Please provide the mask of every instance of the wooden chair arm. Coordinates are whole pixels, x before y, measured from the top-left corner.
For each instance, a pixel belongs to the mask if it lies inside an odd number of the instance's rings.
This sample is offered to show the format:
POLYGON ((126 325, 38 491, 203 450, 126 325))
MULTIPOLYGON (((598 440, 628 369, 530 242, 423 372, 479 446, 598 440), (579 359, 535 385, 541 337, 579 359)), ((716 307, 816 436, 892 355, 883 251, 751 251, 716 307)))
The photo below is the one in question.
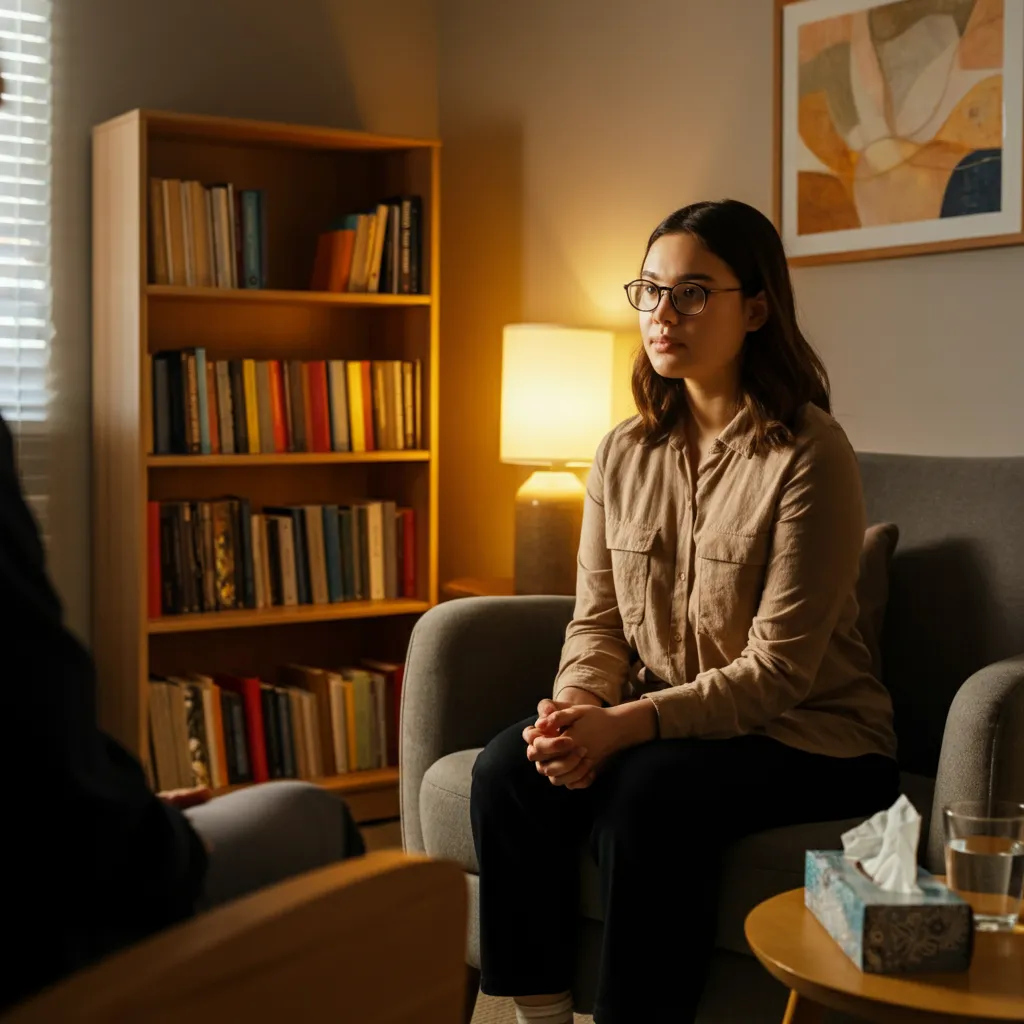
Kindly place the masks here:
POLYGON ((73 1020, 82 1024, 222 1024, 226 1021, 277 1024, 384 1024, 459 1024, 464 1011, 467 898, 465 877, 457 865, 385 850, 301 876, 213 910, 110 957, 60 983, 5 1015, 2 1024, 47 1024, 73 1020))

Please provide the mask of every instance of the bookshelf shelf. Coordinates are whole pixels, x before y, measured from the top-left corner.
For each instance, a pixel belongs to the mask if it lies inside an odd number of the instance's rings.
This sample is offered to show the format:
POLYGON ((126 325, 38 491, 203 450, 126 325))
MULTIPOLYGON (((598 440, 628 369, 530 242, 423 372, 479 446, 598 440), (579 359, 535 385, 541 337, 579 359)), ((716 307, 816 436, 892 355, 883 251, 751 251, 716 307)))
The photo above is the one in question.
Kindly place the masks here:
MULTIPOLYGON (((440 143, 335 129, 135 110, 93 128, 92 216, 94 653, 100 681, 96 711, 102 728, 154 770, 150 719, 189 688, 184 679, 224 677, 229 706, 232 681, 264 685, 308 707, 314 682, 289 679, 288 667, 334 675, 377 664, 370 694, 377 723, 392 729, 396 715, 381 702, 394 693, 415 619, 437 602, 440 143), (185 361, 200 348, 209 353, 208 409, 221 408, 217 371, 223 363, 251 363, 260 374, 278 363, 287 383, 291 366, 380 365, 363 393, 366 433, 386 450, 218 454, 222 429, 208 431, 212 455, 154 454, 156 433, 165 429, 167 385, 153 383, 176 351, 185 361), (379 288, 421 287, 422 293, 313 291, 323 234, 344 219, 364 224, 374 210, 392 248, 380 264, 379 288), (407 376, 388 393, 377 379, 389 366, 414 366, 416 449, 395 450, 394 434, 407 376), (261 531, 272 518, 285 538, 282 509, 294 509, 293 540, 261 544, 262 595, 256 587, 254 534, 238 523, 241 508, 261 531), (331 559, 330 595, 361 599, 255 608, 256 601, 285 600, 285 570, 307 602, 324 573, 324 556, 331 559), (314 507, 331 508, 355 528, 331 547, 308 517, 314 507), (161 616, 160 609, 211 607, 233 585, 241 609, 161 616), (245 281, 257 266, 261 289, 182 286, 185 280, 245 281)), ((397 767, 325 775, 311 780, 345 796, 358 822, 397 817, 397 767)), ((323 431, 323 415, 299 428, 294 410, 312 399, 285 387, 283 428, 278 376, 271 377, 271 421, 266 421, 267 378, 257 376, 255 398, 236 407, 257 409, 258 431, 272 430, 277 448, 311 446, 309 430, 323 431)), ((335 771, 333 746, 311 728, 324 696, 319 690, 302 728, 302 749, 279 772, 307 775, 335 771)), ((216 773, 220 793, 247 776, 241 755, 216 773)), ((381 764, 396 757, 374 734, 357 763, 381 764)), ((193 371, 185 416, 193 439, 198 386, 193 371)), ((278 708, 275 728, 296 730, 294 719, 278 708)), ((323 409, 323 384, 300 377, 302 389, 317 384, 316 409, 323 409)), ((181 749, 162 724, 154 728, 173 752, 181 749)), ((329 377, 326 402, 331 417, 336 386, 329 377)), ((171 406, 175 431, 182 427, 181 404, 171 406)), ((344 680, 346 701, 361 681, 344 680)), ((243 736, 237 715, 230 726, 236 739, 243 736)), ((170 450, 188 451, 176 434, 170 450)), ((239 438, 252 434, 230 419, 239 438)))
POLYGON ((427 294, 404 295, 371 293, 321 292, 299 290, 190 287, 151 284, 146 287, 146 294, 150 299, 223 303, 241 303, 306 306, 339 306, 352 308, 399 307, 430 307, 433 298, 427 294))
MULTIPOLYGON (((387 786, 397 786, 399 779, 399 767, 392 766, 387 768, 349 772, 311 780, 325 789, 340 794, 349 794, 375 790, 387 786)), ((243 783, 238 785, 223 787, 214 791, 217 795, 245 788, 252 783, 243 783)))
POLYGON ((149 634, 188 633, 216 630, 288 625, 299 623, 332 621, 337 620, 378 618, 422 613, 430 607, 428 602, 408 599, 381 601, 353 601, 324 605, 303 605, 253 610, 211 612, 196 614, 169 615, 148 620, 149 634))
POLYGON ((293 466, 398 463, 428 463, 432 458, 430 450, 385 450, 359 453, 349 452, 312 453, 301 452, 272 454, 200 455, 147 455, 147 466, 151 469, 214 469, 236 467, 253 468, 275 466, 293 466))

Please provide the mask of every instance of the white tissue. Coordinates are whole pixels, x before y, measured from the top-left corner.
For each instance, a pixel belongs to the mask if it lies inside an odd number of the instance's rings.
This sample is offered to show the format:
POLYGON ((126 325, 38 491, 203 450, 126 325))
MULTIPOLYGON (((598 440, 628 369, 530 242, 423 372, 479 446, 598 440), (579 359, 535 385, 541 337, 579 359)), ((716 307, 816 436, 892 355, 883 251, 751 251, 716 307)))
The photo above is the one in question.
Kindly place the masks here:
POLYGON ((862 870, 883 890, 900 893, 915 893, 921 891, 916 883, 917 873, 917 854, 921 824, 920 814, 905 796, 901 795, 889 809, 880 812, 841 836, 846 859, 858 862, 862 870))

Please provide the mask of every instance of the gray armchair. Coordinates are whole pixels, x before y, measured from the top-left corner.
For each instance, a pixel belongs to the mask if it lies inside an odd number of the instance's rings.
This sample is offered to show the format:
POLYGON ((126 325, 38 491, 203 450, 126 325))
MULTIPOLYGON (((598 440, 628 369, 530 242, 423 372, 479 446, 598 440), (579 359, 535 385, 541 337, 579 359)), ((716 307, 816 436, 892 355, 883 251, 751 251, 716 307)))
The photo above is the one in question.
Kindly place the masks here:
MULTIPOLYGON (((932 871, 943 872, 941 806, 951 800, 997 796, 1024 802, 1024 487, 1024 458, 972 459, 863 455, 861 461, 869 522, 896 522, 902 534, 890 575, 890 592, 882 641, 884 679, 893 696, 904 790, 926 819, 920 859, 932 871)), ((465 869, 470 885, 469 965, 478 968, 476 863, 469 818, 470 771, 480 748, 504 727, 528 715, 550 690, 573 601, 560 597, 469 598, 437 606, 418 621, 409 646, 402 712, 401 761, 401 810, 405 849, 455 861, 465 869)), ((856 822, 834 821, 773 830, 747 837, 730 848, 725 860, 714 961, 701 1014, 702 1022, 780 1022, 786 995, 752 958, 743 935, 744 916, 762 899, 802 884, 804 849, 840 847, 840 833, 856 822)), ((577 980, 574 989, 579 1010, 588 1008, 593 994, 601 923, 596 867, 583 855, 577 980)))

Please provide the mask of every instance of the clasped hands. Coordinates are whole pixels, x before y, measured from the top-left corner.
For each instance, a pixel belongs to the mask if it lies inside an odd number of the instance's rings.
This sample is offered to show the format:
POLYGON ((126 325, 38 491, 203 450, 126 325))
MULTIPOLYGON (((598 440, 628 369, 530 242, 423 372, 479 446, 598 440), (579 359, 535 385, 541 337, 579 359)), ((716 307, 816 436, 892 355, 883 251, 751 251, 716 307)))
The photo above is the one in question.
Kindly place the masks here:
POLYGON ((610 707, 599 706, 599 698, 586 691, 572 689, 570 702, 545 699, 538 704, 538 719, 524 730, 523 737, 527 745, 527 757, 552 784, 564 786, 568 789, 585 789, 592 784, 603 763, 613 754, 623 749, 655 738, 657 731, 656 709, 650 701, 642 700, 610 707))

